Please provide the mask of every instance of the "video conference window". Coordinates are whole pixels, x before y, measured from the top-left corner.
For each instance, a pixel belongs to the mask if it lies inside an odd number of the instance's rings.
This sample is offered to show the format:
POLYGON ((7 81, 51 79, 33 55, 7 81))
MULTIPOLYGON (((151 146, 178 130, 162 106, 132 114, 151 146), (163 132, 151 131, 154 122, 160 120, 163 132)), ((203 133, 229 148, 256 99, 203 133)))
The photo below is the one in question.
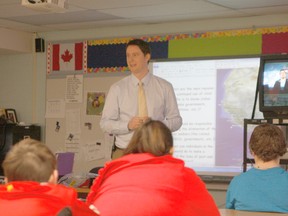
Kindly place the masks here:
POLYGON ((264 106, 288 106, 288 80, 287 82, 288 74, 288 61, 283 61, 285 62, 266 62, 264 66, 263 79, 264 93, 264 106))
POLYGON ((282 55, 268 55, 260 57, 259 82, 259 109, 263 114, 265 118, 288 118, 288 81, 287 83, 288 75, 288 55, 284 54, 282 55))

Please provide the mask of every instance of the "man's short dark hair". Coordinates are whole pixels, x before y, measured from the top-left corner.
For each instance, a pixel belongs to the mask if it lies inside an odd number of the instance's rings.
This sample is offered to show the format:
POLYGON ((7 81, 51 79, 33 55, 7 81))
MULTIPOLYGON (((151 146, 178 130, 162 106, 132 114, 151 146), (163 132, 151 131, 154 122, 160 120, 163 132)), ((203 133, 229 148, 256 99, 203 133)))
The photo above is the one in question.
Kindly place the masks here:
POLYGON ((143 53, 144 55, 151 54, 151 49, 149 43, 141 39, 134 39, 130 41, 129 41, 126 47, 127 50, 128 46, 133 45, 135 45, 139 47, 143 53))

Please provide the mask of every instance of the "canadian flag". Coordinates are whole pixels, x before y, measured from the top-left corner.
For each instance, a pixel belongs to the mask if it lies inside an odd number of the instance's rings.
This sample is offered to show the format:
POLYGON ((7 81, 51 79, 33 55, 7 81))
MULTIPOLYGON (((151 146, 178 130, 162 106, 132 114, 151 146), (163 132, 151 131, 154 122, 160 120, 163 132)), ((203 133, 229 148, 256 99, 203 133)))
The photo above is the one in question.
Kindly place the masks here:
POLYGON ((83 43, 81 42, 82 43, 77 43, 57 44, 53 44, 53 48, 52 55, 53 53, 52 62, 52 70, 55 71, 67 71, 82 70, 83 68, 83 43))

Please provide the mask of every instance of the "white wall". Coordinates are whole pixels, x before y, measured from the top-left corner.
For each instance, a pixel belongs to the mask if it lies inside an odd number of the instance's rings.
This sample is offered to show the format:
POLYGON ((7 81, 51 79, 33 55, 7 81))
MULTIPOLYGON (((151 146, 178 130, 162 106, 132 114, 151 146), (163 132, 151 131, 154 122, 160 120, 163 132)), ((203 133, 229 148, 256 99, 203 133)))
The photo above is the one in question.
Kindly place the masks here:
POLYGON ((18 119, 24 120, 30 122, 32 118, 32 108, 33 110, 32 101, 32 89, 33 83, 31 79, 33 79, 33 54, 20 54, 18 55, 6 55, 0 57, 0 71, 1 75, 0 84, 0 101, 1 107, 10 108, 16 108, 18 119))
MULTIPOLYGON (((26 54, 17 54, 0 56, 0 108, 14 108, 16 112, 19 121, 27 123, 39 124, 43 127, 45 123, 44 115, 45 111, 45 94, 46 72, 46 68, 42 66, 46 64, 45 53, 38 54, 32 53, 26 54)), ((43 132, 42 135, 44 137, 43 132)))
MULTIPOLYGON (((45 140, 45 135, 43 131, 45 131, 45 114, 46 64, 46 53, 27 53, 29 54, 5 55, 0 57, 0 107, 15 108, 17 112, 19 120, 28 123, 36 123, 41 125, 42 129, 43 140, 45 140)), ((51 41, 63 41, 89 39, 112 38, 116 38, 128 36, 157 35, 203 32, 212 31, 219 31, 233 29, 271 27, 275 26, 288 25, 288 15, 282 15, 276 16, 268 16, 247 18, 221 19, 210 20, 190 22, 185 22, 151 25, 127 26, 122 26, 73 31, 65 31, 38 33, 38 36, 44 38, 46 42, 51 41)), ((225 196, 225 190, 210 189, 218 206, 223 207, 225 196)))
POLYGON ((33 34, 31 33, 19 31, 12 30, 4 28, 0 28, 0 33, 1 37, 0 44, 0 49, 2 49, 6 51, 4 52, 13 53, 17 52, 22 53, 30 53, 32 52, 33 44, 32 46, 33 40, 33 34))

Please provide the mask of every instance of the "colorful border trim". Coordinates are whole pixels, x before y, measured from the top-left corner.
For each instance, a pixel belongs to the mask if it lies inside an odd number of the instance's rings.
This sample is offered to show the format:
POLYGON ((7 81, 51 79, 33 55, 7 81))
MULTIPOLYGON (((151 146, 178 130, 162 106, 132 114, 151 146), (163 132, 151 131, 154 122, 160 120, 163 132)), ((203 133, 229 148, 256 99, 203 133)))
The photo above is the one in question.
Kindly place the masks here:
MULTIPOLYGON (((193 38, 210 38, 231 37, 257 35, 284 33, 288 32, 288 26, 278 26, 280 27, 262 28, 256 28, 236 30, 219 31, 211 32, 198 33, 184 34, 166 35, 158 36, 146 36, 138 37, 148 42, 155 42, 175 40, 179 40, 193 38)), ((136 37, 126 37, 124 38, 100 39, 84 41, 84 57, 83 55, 84 66, 83 73, 114 72, 119 72, 128 71, 128 67, 116 67, 94 68, 88 68, 87 65, 88 64, 87 59, 87 54, 88 56, 87 50, 88 46, 106 45, 127 43, 136 37)), ((52 73, 51 66, 51 43, 49 43, 47 50, 47 74, 52 73)))

